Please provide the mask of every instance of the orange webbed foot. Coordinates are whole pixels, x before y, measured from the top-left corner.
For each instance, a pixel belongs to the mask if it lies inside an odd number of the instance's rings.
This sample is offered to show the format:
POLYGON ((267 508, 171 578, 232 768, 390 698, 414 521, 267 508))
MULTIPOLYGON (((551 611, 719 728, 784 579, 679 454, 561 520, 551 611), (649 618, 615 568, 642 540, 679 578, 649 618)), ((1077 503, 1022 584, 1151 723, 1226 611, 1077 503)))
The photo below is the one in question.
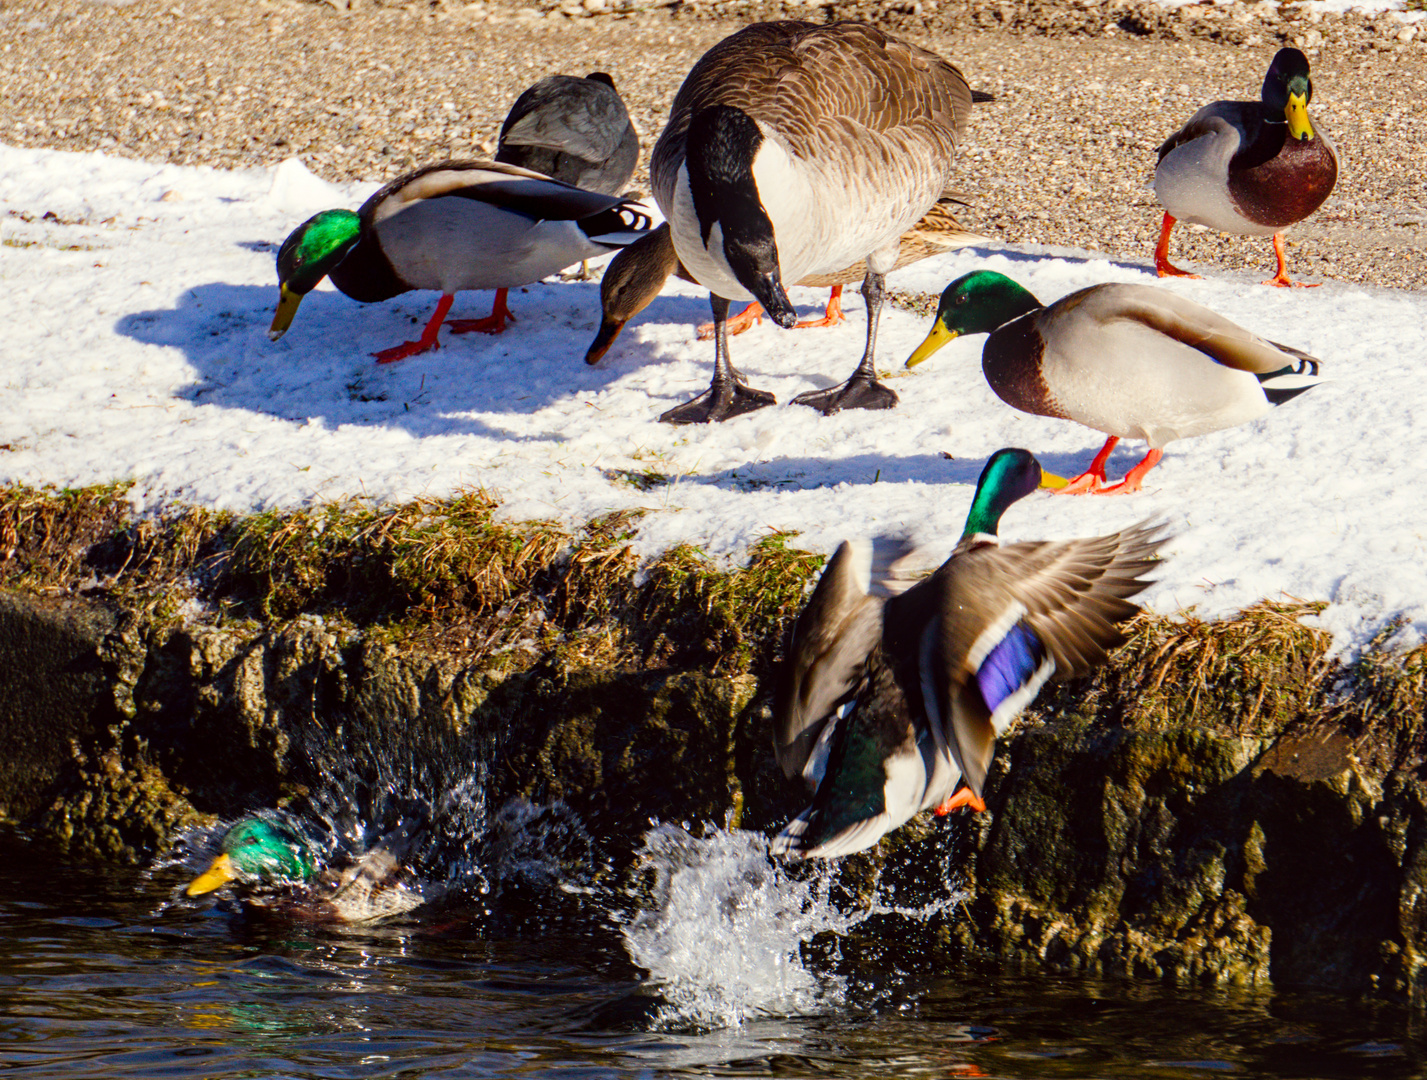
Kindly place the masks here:
POLYGON ((983 799, 977 796, 967 787, 963 787, 932 810, 935 816, 945 816, 958 809, 966 808, 973 812, 983 812, 987 809, 983 799))
POLYGON ((439 344, 436 340, 428 341, 424 338, 416 342, 409 341, 401 344, 372 354, 376 359, 378 363, 386 364, 395 362, 430 351, 435 351, 439 349, 439 344))

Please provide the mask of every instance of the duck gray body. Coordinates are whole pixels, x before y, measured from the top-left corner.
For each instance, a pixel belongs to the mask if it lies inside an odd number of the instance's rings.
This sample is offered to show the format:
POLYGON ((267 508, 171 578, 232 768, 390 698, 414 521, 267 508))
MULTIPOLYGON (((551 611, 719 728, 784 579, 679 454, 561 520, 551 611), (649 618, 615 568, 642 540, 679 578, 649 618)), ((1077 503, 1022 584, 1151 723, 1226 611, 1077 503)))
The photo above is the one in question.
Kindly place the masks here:
POLYGON ((613 195, 625 190, 639 158, 639 138, 610 76, 597 71, 583 78, 560 74, 549 76, 526 89, 517 99, 501 128, 496 160, 530 169, 583 189, 613 195))
MULTIPOLYGON (((450 294, 464 290, 510 288, 538 281, 582 260, 607 254, 622 246, 628 223, 617 213, 629 200, 582 190, 516 166, 484 161, 445 161, 404 176, 373 195, 359 212, 389 269, 405 288, 430 288, 450 294), (601 243, 600 233, 618 234, 622 242, 601 243)), ((350 255, 330 276, 343 292, 350 255)))
MULTIPOLYGON (((1174 441, 1246 423, 1270 411, 1274 404, 1263 377, 1297 367, 1313 358, 1264 339, 1211 310, 1164 289, 1132 284, 1107 283, 1082 289, 1049 306, 1028 313, 992 332, 983 351, 982 366, 991 388, 1010 405, 1024 412, 1073 420, 1114 437, 1144 440, 1156 450, 1174 441)), ((1287 381, 1307 387, 1313 377, 1292 375, 1287 381)))

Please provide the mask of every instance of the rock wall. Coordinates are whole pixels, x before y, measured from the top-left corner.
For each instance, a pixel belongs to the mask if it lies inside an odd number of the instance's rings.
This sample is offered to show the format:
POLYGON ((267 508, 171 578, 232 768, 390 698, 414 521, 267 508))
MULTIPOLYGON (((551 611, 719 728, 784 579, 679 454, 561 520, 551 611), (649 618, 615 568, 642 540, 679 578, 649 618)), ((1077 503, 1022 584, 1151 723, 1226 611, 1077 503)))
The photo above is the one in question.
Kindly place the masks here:
MULTIPOLYGON (((411 652, 311 619, 273 628, 220 629, 147 625, 81 599, 51 600, 0 592, 0 813, 77 857, 142 862, 187 825, 283 801, 339 768, 370 778, 414 747, 425 761, 485 760, 491 806, 516 794, 568 803, 614 855, 629 853, 652 818, 772 827, 799 808, 767 749, 767 695, 752 676, 588 667, 576 651, 509 652, 475 665, 450 656, 411 652)), ((1073 686, 1000 746, 987 792, 988 812, 963 822, 914 825, 873 854, 845 861, 845 882, 925 882, 928 858, 946 857, 972 897, 938 927, 938 959, 1244 986, 1305 986, 1422 1002, 1427 875, 1427 795, 1416 765, 1382 754, 1360 758, 1364 742, 1345 728, 1295 726, 1286 714, 1242 733, 1157 712, 1156 722, 1135 721, 1135 709, 1102 696, 1093 710, 1064 707, 1095 695, 1073 686)), ((1263 701, 1264 694, 1235 683, 1237 699, 1263 701)), ((1415 731, 1420 715, 1391 725, 1415 731)))

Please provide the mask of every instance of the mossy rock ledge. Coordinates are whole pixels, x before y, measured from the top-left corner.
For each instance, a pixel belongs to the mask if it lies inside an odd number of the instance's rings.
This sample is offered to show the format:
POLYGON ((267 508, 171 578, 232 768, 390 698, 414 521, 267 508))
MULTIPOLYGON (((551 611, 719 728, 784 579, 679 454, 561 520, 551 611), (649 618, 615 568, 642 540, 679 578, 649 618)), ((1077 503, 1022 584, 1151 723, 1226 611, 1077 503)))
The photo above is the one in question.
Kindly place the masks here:
MULTIPOLYGON (((610 857, 627 861, 652 819, 775 829, 802 805, 773 763, 769 739, 771 680, 779 642, 821 560, 771 540, 744 567, 725 569, 683 551, 641 567, 608 521, 561 542, 543 526, 500 526, 475 513, 481 539, 464 567, 448 534, 411 550, 396 518, 369 519, 349 532, 269 519, 256 546, 251 522, 191 517, 143 528, 115 512, 104 493, 81 515, 55 494, 0 497, 0 817, 73 858, 144 862, 163 850, 184 827, 299 798, 339 774, 376 784, 403 770, 408 785, 435 787, 478 774, 491 811, 514 796, 571 806, 610 857), (323 567, 276 558, 256 575, 244 551, 307 550, 321 535, 323 567), (360 609, 342 590, 361 587, 360 609)), ((1351 663, 1330 657, 1328 636, 1302 621, 1322 605, 1263 603, 1228 621, 1142 616, 1107 666, 1090 679, 1052 687, 998 748, 983 815, 918 821, 839 869, 842 887, 904 899, 940 886, 943 860, 968 897, 925 928, 937 963, 1010 965, 1219 985, 1308 987, 1427 1003, 1427 788, 1423 777, 1427 648, 1404 652, 1377 642, 1351 663)), ((407 521, 425 537, 430 508, 407 521)))

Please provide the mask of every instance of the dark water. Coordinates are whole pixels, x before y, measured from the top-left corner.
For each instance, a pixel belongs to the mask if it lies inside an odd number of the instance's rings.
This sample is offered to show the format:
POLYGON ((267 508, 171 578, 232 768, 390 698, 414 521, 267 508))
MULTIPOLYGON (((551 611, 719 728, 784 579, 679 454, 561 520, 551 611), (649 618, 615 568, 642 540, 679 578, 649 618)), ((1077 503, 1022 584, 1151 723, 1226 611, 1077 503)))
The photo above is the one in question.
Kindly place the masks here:
MULTIPOLYGON (((906 957, 850 962, 851 952, 823 942, 804 951, 815 988, 799 1000, 806 1015, 776 1015, 791 997, 756 988, 743 995, 743 1022, 719 1030, 683 1031, 647 990, 620 934, 613 929, 514 931, 454 910, 430 912, 402 926, 358 932, 255 919, 227 910, 171 901, 185 874, 57 866, 23 841, 0 840, 0 1072, 55 1077, 667 1076, 1188 1077, 1212 1075, 1369 1078, 1417 1076, 1427 1058, 1406 1012, 1318 997, 1174 992, 1152 985, 1009 975, 939 976, 906 957)), ((738 926, 701 961, 680 945, 669 950, 670 965, 686 964, 695 997, 698 979, 734 978, 745 943, 754 959, 767 923, 738 926)), ((702 910, 690 912, 691 940, 722 933, 702 910)), ((713 897, 726 909, 740 907, 723 894, 713 897)))

